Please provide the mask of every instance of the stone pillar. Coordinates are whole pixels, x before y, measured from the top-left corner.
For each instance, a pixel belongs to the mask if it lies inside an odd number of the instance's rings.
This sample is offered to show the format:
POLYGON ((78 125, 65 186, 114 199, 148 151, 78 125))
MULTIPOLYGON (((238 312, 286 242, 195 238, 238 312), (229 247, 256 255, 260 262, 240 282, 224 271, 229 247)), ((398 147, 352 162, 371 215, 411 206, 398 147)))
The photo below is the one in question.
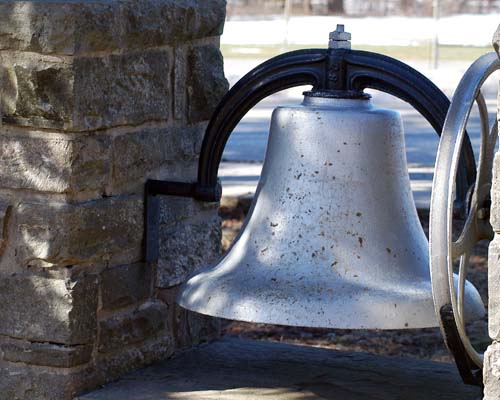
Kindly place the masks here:
POLYGON ((218 44, 225 17, 225 0, 172 0, 20 1, 8 0, 0 2, 0 66, 2 123, 0 133, 0 399, 71 399, 73 395, 111 380, 128 371, 172 354, 176 349, 218 334, 215 322, 183 313, 172 303, 178 285, 196 268, 214 259, 219 254, 220 227, 215 204, 203 204, 189 199, 163 198, 161 217, 161 258, 156 266, 144 263, 143 189, 146 178, 195 181, 198 154, 207 120, 227 88, 218 44))
MULTIPOLYGON (((485 354, 484 367, 483 371, 484 379, 484 400, 496 400, 500 399, 500 152, 496 152, 493 173, 491 218, 490 218, 492 226, 495 232, 495 236, 489 247, 488 266, 488 280, 489 302, 488 310, 489 334, 493 342, 488 348, 485 354)), ((500 25, 493 38, 493 45, 498 54, 499 53, 500 39, 500 25)))

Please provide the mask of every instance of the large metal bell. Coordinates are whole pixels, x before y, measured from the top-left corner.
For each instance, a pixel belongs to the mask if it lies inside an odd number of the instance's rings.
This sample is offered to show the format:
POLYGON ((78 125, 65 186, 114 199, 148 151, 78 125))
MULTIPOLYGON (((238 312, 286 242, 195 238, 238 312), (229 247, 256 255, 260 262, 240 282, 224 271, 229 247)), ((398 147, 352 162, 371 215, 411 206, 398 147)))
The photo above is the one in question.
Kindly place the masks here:
MULTIPOLYGON (((438 325, 433 306, 429 268, 428 244, 418 219, 411 192, 407 169, 401 118, 397 112, 375 108, 367 96, 355 98, 330 98, 309 92, 301 105, 294 107, 279 107, 273 114, 267 152, 261 178, 246 224, 227 254, 215 265, 204 268, 186 283, 178 299, 180 305, 196 312, 223 318, 253 322, 315 327, 383 329, 432 327, 438 325)), ((469 320, 482 317, 484 310, 479 294, 471 284, 467 283, 465 294, 466 314, 469 320)))

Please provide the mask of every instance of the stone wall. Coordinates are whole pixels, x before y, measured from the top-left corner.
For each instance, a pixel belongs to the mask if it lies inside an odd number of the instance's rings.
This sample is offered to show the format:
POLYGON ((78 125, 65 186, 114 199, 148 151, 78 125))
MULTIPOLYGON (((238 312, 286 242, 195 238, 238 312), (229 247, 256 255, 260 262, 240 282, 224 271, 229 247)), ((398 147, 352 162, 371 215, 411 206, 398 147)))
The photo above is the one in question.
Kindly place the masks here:
POLYGON ((182 311, 174 305, 176 290, 190 272, 219 256, 220 227, 215 204, 204 204, 188 199, 162 197, 160 229, 160 261, 154 265, 144 263, 144 183, 147 178, 186 181, 194 181, 197 173, 197 158, 207 120, 227 87, 218 45, 225 17, 225 0, 184 0, 0 1, 0 72, 2 125, 0 129, 0 330, 0 399, 68 399, 78 393, 113 379, 130 370, 172 354, 177 349, 217 335, 217 323, 182 311))
MULTIPOLYGON (((493 339, 493 343, 489 346, 485 354, 483 374, 485 387, 484 394, 484 400, 496 400, 500 399, 500 234, 500 152, 497 152, 495 156, 493 175, 492 198, 491 216, 490 221, 495 232, 494 240, 490 243, 488 259, 488 279, 489 301, 488 311, 489 335, 493 339)), ((493 38, 493 45, 499 56, 500 36, 500 25, 493 38)), ((500 90, 499 92, 499 105, 500 103, 500 90)))

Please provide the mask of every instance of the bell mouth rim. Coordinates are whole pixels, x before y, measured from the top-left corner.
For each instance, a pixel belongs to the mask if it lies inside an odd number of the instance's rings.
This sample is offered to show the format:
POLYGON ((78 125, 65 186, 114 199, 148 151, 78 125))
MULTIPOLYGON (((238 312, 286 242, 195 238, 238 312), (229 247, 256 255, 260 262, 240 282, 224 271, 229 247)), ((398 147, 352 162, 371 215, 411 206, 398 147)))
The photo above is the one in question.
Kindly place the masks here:
MULTIPOLYGON (((292 296, 289 301, 269 301, 272 297, 277 300, 283 297, 262 296, 248 297, 234 296, 235 292, 225 292, 226 297, 233 299, 237 298, 239 302, 220 305, 218 296, 211 296, 213 303, 196 299, 191 296, 201 288, 203 292, 222 293, 221 287, 207 285, 207 275, 200 279, 198 274, 183 284, 175 300, 180 307, 204 315, 236 321, 264 324, 287 326, 333 329, 376 330, 398 330, 436 328, 439 324, 434 311, 430 280, 422 281, 410 291, 405 291, 399 294, 388 288, 372 295, 365 291, 352 292, 350 310, 346 313, 340 313, 342 301, 334 299, 347 299, 342 294, 322 296, 321 304, 305 302, 306 307, 298 307, 292 296)), ((474 301, 469 301, 472 307, 466 310, 466 321, 471 322, 484 317, 484 308, 476 309, 474 301)), ((275 293, 275 288, 266 283, 267 293, 275 293)))
POLYGON ((303 94, 306 97, 332 98, 335 99, 350 99, 367 100, 371 99, 372 95, 362 92, 364 91, 342 90, 318 90, 312 89, 314 90, 304 91, 303 94))

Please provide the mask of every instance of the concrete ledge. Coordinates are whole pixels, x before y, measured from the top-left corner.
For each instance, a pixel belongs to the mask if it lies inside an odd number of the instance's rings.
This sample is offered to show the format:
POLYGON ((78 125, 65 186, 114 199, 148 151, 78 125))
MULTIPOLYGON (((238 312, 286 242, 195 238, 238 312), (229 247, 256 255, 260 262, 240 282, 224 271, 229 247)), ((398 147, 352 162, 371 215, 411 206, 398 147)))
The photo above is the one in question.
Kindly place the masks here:
POLYGON ((209 400, 260 400, 264 399, 281 400, 314 400, 318 399, 341 400, 434 400, 475 400, 481 397, 480 388, 463 385, 453 364, 401 358, 390 358, 371 354, 346 352, 276 343, 231 339, 225 339, 220 341, 189 350, 170 360, 166 360, 132 374, 100 390, 78 397, 78 400, 166 400, 172 399, 209 400))

